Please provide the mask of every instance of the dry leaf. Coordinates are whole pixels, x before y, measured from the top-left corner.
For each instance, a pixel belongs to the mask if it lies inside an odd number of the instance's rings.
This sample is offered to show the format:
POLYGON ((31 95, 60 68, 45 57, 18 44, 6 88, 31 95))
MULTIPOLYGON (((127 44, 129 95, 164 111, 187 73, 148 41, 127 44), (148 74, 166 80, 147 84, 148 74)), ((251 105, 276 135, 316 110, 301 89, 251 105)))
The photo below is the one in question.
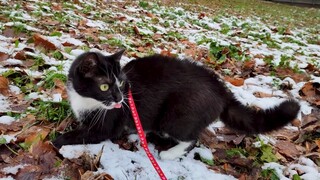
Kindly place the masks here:
POLYGON ((315 142, 319 149, 320 149, 320 139, 316 139, 315 142))
POLYGON ((140 32, 137 26, 134 26, 133 28, 135 33, 139 35, 140 35, 140 32))
POLYGON ((320 106, 320 83, 314 82, 309 82, 305 84, 299 91, 300 96, 305 100, 312 104, 317 105, 315 106, 320 106))
POLYGON ((7 96, 9 93, 9 83, 8 79, 2 76, 0 76, 0 93, 3 95, 7 96))
POLYGON ((294 126, 297 127, 301 127, 301 121, 299 119, 295 119, 290 123, 294 126))
POLYGON ((242 86, 244 83, 244 79, 242 78, 234 78, 226 76, 224 79, 232 84, 232 85, 237 86, 242 86))
POLYGON ((278 140, 276 144, 275 145, 275 146, 278 150, 279 153, 285 156, 293 159, 297 157, 301 154, 297 149, 295 145, 296 144, 291 143, 290 141, 278 140))
POLYGON ((253 95, 258 98, 274 97, 274 95, 265 93, 263 92, 254 92, 253 95))
POLYGON ((206 14, 202 12, 202 14, 201 12, 198 16, 198 19, 203 19, 206 15, 206 14))
POLYGON ((36 33, 36 34, 33 35, 34 42, 36 46, 40 46, 43 47, 48 50, 56 50, 57 48, 53 43, 47 40, 47 38, 41 35, 36 33))
POLYGON ((16 59, 22 60, 26 60, 27 56, 24 50, 17 52, 15 56, 13 57, 16 59))
POLYGON ((3 52, 0 52, 0 61, 4 61, 8 59, 9 57, 9 55, 3 52))

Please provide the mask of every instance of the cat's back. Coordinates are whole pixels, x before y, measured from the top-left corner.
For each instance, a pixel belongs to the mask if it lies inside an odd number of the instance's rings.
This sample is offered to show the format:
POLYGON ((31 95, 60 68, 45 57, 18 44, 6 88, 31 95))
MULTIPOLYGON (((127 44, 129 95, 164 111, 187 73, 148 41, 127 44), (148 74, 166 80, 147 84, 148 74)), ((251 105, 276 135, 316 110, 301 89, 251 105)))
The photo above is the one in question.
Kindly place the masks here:
POLYGON ((181 77, 186 78, 190 76, 200 76, 198 77, 209 76, 213 74, 213 73, 195 62, 190 61, 185 59, 181 60, 177 58, 159 55, 154 55, 146 57, 139 58, 130 62, 124 67, 124 71, 125 71, 127 75, 139 75, 149 77, 166 78, 173 77, 177 78, 181 77))

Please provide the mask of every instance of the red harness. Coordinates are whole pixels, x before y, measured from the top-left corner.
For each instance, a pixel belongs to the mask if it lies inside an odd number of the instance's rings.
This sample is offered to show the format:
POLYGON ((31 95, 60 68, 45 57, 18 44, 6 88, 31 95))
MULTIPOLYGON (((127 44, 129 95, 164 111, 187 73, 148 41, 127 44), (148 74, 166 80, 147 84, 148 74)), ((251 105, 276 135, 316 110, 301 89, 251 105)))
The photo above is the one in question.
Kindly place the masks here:
POLYGON ((140 139, 141 143, 140 145, 142 146, 148 157, 154 168, 157 172, 161 180, 167 180, 167 179, 162 170, 153 156, 150 152, 149 148, 148 147, 144 131, 136 108, 132 94, 131 90, 129 87, 128 95, 129 97, 128 102, 129 100, 129 105, 131 110, 135 125, 140 139))

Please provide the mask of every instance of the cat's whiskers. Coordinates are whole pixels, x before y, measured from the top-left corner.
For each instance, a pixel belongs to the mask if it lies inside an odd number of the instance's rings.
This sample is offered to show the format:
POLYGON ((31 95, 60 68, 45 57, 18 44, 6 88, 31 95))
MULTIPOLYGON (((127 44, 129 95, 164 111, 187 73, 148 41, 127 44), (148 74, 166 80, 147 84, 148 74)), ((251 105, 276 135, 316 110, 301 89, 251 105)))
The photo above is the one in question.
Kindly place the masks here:
POLYGON ((102 119, 102 123, 101 121, 102 124, 100 128, 101 132, 103 130, 104 126, 105 117, 107 112, 106 109, 104 112, 103 110, 103 115, 101 119, 102 119))
POLYGON ((92 121, 90 123, 88 130, 89 130, 96 125, 96 124, 99 120, 100 115, 103 109, 104 108, 99 108, 97 112, 92 119, 92 121))

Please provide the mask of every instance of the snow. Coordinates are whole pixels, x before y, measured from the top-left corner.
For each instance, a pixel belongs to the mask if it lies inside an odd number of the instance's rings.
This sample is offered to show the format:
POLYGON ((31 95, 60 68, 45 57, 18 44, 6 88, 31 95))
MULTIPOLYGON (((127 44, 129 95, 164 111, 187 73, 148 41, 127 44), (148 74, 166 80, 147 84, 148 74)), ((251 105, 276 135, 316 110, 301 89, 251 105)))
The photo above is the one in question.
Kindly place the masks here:
POLYGON ((17 174, 19 169, 23 168, 25 165, 15 165, 17 166, 7 167, 6 167, 1 170, 0 171, 4 173, 5 174, 17 174))
POLYGON ((16 120, 14 119, 16 118, 14 118, 10 116, 1 116, 0 119, 0 124, 5 124, 9 125, 16 120))
POLYGON ((11 142, 12 141, 16 141, 17 139, 15 136, 11 135, 0 135, 0 138, 4 138, 6 141, 5 145, 6 144, 7 144, 11 142))
POLYGON ((13 85, 9 85, 9 87, 10 91, 14 93, 14 94, 18 94, 22 92, 21 91, 19 87, 13 85))
POLYGON ((299 159, 298 163, 292 164, 287 168, 286 167, 274 162, 269 163, 265 163, 263 167, 261 168, 266 169, 274 169, 281 180, 290 180, 294 174, 298 174, 298 171, 304 173, 299 177, 302 179, 307 180, 311 180, 320 179, 320 169, 317 165, 313 163, 313 161, 307 158, 303 157, 299 158, 299 159), (289 178, 285 176, 289 176, 291 178, 289 178))
POLYGON ((5 112, 9 111, 9 102, 8 102, 6 97, 1 94, 0 95, 0 112, 5 112))
MULTIPOLYGON (((158 179, 158 175, 151 164, 143 149, 139 146, 137 146, 139 150, 135 152, 120 149, 118 145, 114 144, 109 141, 106 141, 99 144, 89 145, 83 145, 63 146, 59 151, 64 157, 71 158, 76 158, 85 152, 92 155, 97 154, 104 147, 100 162, 103 168, 99 168, 98 172, 105 172, 111 175, 115 179, 127 179, 134 176, 137 179, 158 179)), ((169 179, 184 178, 188 180, 201 179, 219 179, 232 180, 236 178, 226 175, 217 174, 207 168, 205 164, 193 159, 192 155, 194 152, 198 152, 204 157, 209 159, 213 158, 211 153, 210 150, 200 149, 195 149, 190 152, 187 157, 182 157, 181 159, 173 160, 160 160, 157 152, 152 144, 149 144, 150 151, 154 156, 167 177, 169 179)))
POLYGON ((53 98, 52 101, 55 102, 61 102, 62 100, 61 94, 59 93, 55 94, 53 94, 52 97, 53 98))

